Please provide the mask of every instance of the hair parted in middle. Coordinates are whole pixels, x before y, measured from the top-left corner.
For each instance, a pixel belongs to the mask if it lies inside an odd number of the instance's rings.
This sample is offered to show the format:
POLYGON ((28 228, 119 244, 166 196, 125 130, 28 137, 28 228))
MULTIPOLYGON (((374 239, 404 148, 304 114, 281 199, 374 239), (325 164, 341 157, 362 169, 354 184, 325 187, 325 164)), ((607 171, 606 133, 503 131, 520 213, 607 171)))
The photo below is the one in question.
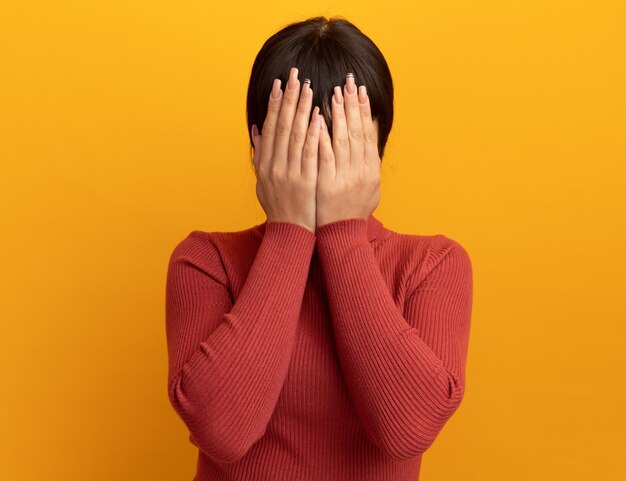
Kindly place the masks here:
POLYGON ((251 150, 253 146, 250 130, 255 123, 261 133, 267 111, 267 105, 274 78, 281 79, 281 90, 285 88, 291 67, 299 68, 298 77, 301 83, 306 78, 310 79, 313 93, 312 113, 314 106, 319 106, 332 138, 332 121, 331 100, 335 86, 344 86, 347 73, 354 73, 357 86, 366 84, 373 119, 378 121, 378 143, 379 157, 383 158, 385 147, 393 122, 393 83, 388 65, 382 53, 372 40, 345 18, 337 16, 330 18, 320 16, 289 24, 268 38, 258 53, 252 67, 247 96, 247 119, 251 150))

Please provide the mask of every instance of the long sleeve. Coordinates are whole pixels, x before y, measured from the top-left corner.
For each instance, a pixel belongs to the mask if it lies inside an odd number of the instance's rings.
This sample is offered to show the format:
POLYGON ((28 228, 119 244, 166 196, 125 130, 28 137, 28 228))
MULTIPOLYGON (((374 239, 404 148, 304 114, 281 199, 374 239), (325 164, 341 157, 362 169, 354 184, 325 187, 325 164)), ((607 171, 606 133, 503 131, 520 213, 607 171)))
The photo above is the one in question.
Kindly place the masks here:
POLYGON ((315 241, 315 234, 301 226, 285 222, 268 222, 261 242, 244 284, 234 304, 223 262, 215 245, 207 233, 194 231, 174 248, 169 261, 166 286, 166 330, 168 354, 168 393, 171 404, 189 429, 192 442, 216 463, 232 463, 240 459, 264 433, 275 407, 287 373, 315 241))
POLYGON ((406 298, 403 314, 393 299, 367 236, 367 220, 360 217, 332 222, 319 227, 316 232, 318 250, 331 313, 333 327, 341 368, 358 416, 369 438, 389 457, 399 461, 419 455, 428 449, 461 402, 465 386, 465 365, 468 346, 472 299, 472 270, 470 258, 462 246, 453 240, 441 235, 433 236, 424 267, 425 276, 406 298))

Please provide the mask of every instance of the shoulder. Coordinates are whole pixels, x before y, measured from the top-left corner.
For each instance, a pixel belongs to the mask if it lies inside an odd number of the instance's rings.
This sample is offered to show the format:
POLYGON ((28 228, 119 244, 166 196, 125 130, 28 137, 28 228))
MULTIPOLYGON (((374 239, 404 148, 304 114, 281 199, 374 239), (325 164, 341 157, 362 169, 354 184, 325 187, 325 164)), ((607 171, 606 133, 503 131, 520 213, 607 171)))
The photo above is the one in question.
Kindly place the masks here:
POLYGON ((248 228, 236 231, 213 231, 193 230, 175 244, 170 255, 170 265, 174 262, 186 262, 206 272, 214 272, 219 266, 225 271, 225 266, 230 260, 234 260, 257 248, 262 238, 262 224, 258 224, 248 228))
POLYGON ((435 272, 448 271, 456 271, 471 272, 471 260, 468 252, 461 242, 450 236, 442 234, 413 234, 391 231, 392 235, 387 238, 387 255, 394 257, 398 264, 404 266, 404 270, 408 275, 408 285, 414 289, 424 279, 435 272))
POLYGON ((428 256, 426 260, 426 269, 429 271, 437 267, 440 263, 445 262, 460 266, 466 268, 471 266, 471 260, 468 252, 462 244, 458 240, 442 234, 433 235, 429 243, 428 250, 428 256))
POLYGON ((189 257, 187 258, 201 257, 203 253, 207 248, 212 249, 212 242, 209 233, 197 230, 193 230, 176 243, 171 253, 170 258, 189 257))
POLYGON ((438 234, 429 242, 428 254, 425 260, 424 265, 423 273, 417 286, 446 286, 451 289, 460 289, 471 294, 473 282, 472 262, 467 250, 459 241, 448 236, 438 234))

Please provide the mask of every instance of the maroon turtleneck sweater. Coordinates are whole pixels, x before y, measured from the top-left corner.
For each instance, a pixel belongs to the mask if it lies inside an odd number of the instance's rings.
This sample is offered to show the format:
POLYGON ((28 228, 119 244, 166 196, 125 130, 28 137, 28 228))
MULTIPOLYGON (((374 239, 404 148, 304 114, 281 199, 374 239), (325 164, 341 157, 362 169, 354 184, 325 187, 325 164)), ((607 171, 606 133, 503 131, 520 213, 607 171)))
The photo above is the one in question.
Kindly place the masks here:
POLYGON ((238 232, 192 232, 175 246, 169 261, 166 291, 166 327, 168 358, 168 392, 170 402, 190 433, 189 440, 199 449, 195 481, 235 480, 240 481, 418 481, 422 457, 459 405, 463 396, 472 304, 472 267, 467 251, 456 241, 443 235, 409 235, 388 230, 373 214, 368 219, 354 218, 331 222, 312 232, 299 225, 283 222, 266 222, 238 232))

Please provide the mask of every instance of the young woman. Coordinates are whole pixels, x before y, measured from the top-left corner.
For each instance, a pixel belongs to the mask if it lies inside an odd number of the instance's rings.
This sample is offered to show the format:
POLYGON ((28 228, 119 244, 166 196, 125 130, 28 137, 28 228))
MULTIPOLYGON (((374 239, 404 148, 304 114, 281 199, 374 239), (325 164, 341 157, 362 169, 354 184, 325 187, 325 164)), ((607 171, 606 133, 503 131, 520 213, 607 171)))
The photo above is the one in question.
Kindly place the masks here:
POLYGON ((166 296, 166 325, 169 362, 168 391, 172 406, 188 428, 191 442, 198 448, 196 480, 383 481, 417 481, 423 456, 463 399, 472 302, 472 270, 469 255, 457 241, 443 235, 409 235, 389 230, 372 214, 379 202, 380 165, 393 117, 393 86, 386 60, 372 41, 346 19, 317 17, 289 25, 266 40, 253 65, 247 100, 257 195, 267 217, 264 223, 236 232, 192 232, 175 247, 169 262, 166 296))

